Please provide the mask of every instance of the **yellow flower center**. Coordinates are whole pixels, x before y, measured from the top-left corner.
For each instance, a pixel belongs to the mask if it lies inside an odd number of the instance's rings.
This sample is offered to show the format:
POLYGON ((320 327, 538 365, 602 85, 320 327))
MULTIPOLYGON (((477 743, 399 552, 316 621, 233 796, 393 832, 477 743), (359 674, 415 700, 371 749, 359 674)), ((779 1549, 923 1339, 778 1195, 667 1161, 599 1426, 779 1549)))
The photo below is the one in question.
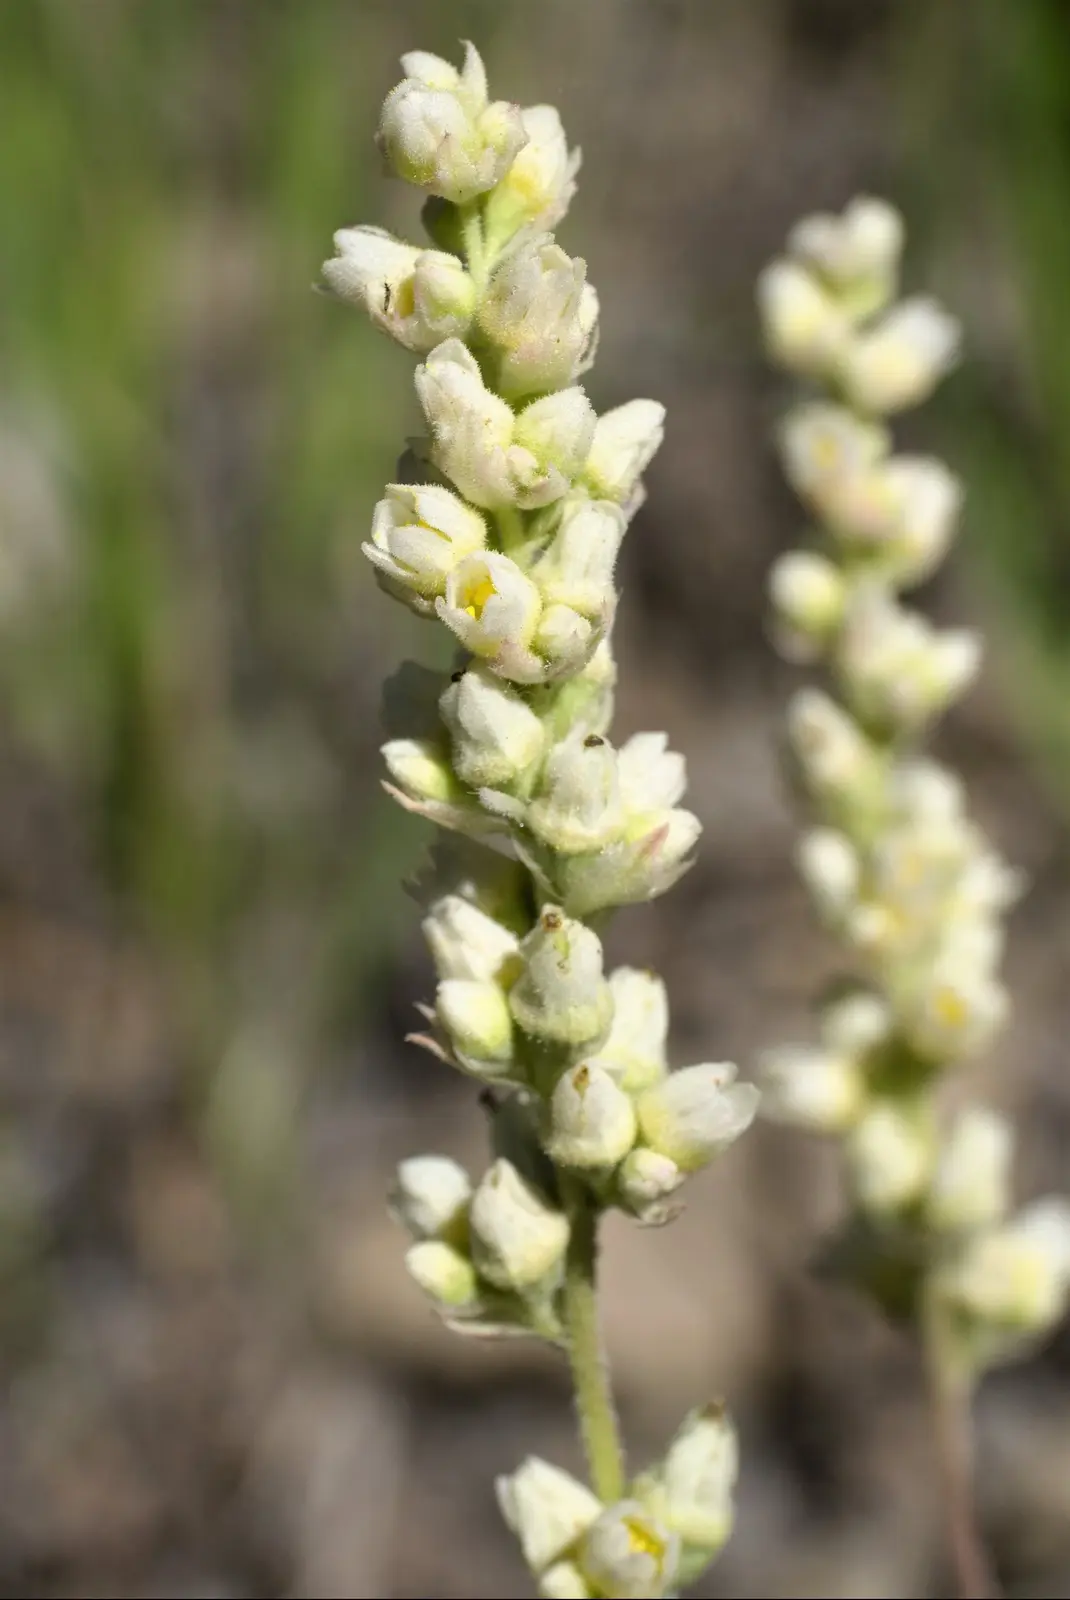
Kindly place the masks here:
POLYGON ((934 1004, 934 1008, 939 1019, 950 1027, 958 1028, 967 1019, 967 1007, 961 996, 953 989, 946 987, 938 991, 934 1004))
POLYGON ((479 620, 482 614, 483 609, 488 601, 496 592, 492 579, 488 574, 477 580, 466 590, 465 603, 462 609, 475 620, 479 620))
POLYGON ((631 1554, 643 1554, 652 1558, 659 1573, 664 1563, 666 1549, 664 1541, 647 1525, 634 1518, 626 1518, 625 1523, 628 1533, 631 1554))

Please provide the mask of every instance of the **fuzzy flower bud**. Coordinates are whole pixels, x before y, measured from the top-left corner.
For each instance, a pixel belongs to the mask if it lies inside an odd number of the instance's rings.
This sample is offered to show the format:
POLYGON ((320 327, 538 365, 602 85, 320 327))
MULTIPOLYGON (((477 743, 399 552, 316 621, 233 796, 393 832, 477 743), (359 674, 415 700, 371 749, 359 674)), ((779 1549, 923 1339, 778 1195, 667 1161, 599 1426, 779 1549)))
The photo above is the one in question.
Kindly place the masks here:
POLYGON ((620 1203, 643 1221, 664 1221, 667 1214, 664 1202, 684 1183, 685 1175, 671 1159, 653 1150, 641 1147, 629 1151, 616 1173, 616 1194, 620 1203))
POLYGON ((795 862, 801 878, 822 918, 834 926, 854 903, 859 889, 861 871, 857 853, 845 834, 830 828, 813 828, 804 834, 795 851, 795 862))
POLYGON ((627 523, 620 507, 608 501, 565 501, 560 522, 550 543, 532 570, 532 575, 547 604, 562 603, 583 616, 593 619, 603 618, 612 607, 614 568, 627 523))
POLYGON ((841 215, 817 214, 804 219, 792 229, 789 240, 790 253, 817 274, 855 318, 869 316, 887 304, 895 290, 904 233, 902 217, 893 207, 878 198, 858 197, 850 202, 841 215))
POLYGON ((867 1210, 880 1215, 898 1211, 918 1198, 925 1188, 932 1166, 934 1151, 933 1129, 916 1107, 879 1103, 868 1110, 853 1132, 848 1143, 847 1152, 855 1189, 861 1205, 867 1210))
POLYGON ((414 739, 395 739, 387 742, 381 750, 387 768, 398 787, 408 796, 420 801, 449 803, 458 798, 459 789, 444 753, 436 742, 414 739))
POLYGON ((385 497, 378 502, 373 516, 371 540, 362 545, 363 554, 394 584, 430 602, 436 596, 443 594, 449 573, 466 556, 483 548, 486 541, 486 527, 482 517, 445 488, 431 485, 418 486, 388 485, 385 497))
POLYGON ((838 666, 845 688, 862 715, 897 731, 913 730, 943 710, 968 686, 980 664, 980 639, 971 629, 936 631, 922 615, 900 609, 881 589, 859 595, 848 616, 838 652, 838 666))
POLYGON ((567 1473, 537 1457, 528 1457, 512 1475, 499 1477, 494 1486, 504 1521, 518 1539, 527 1565, 537 1576, 557 1564, 602 1512, 601 1503, 591 1491, 567 1473))
POLYGON ((788 733, 790 742, 807 786, 821 799, 850 804, 866 797, 876 784, 878 774, 875 752, 856 724, 824 691, 808 688, 795 692, 788 706, 788 733))
POLYGON ((513 1026, 507 998, 499 986, 491 982, 460 979, 448 979, 439 984, 436 996, 436 1013, 463 1065, 479 1076, 498 1076, 507 1071, 513 1059, 513 1026))
POLYGON ((1014 1353, 1021 1342, 1047 1332, 1064 1312, 1070 1287, 1070 1206, 1061 1199, 1049 1198, 1035 1202, 1005 1225, 974 1235, 960 1255, 945 1267, 936 1280, 939 1293, 967 1326, 983 1363, 1014 1353))
POLYGON ((557 878, 570 912, 583 916, 613 906, 645 902, 662 894, 678 880, 691 864, 692 852, 701 833, 701 824, 694 814, 680 808, 629 817, 623 838, 598 850, 558 859, 557 878))
POLYGON ((568 854, 597 850, 613 842, 624 831, 625 815, 614 750, 600 735, 572 736, 555 746, 548 758, 540 791, 528 809, 527 825, 555 851, 568 854))
POLYGON ((414 1244, 406 1253, 405 1264, 412 1278, 425 1293, 444 1307, 454 1310, 474 1308, 478 1301, 478 1287, 476 1274, 471 1262, 459 1251, 441 1240, 429 1239, 414 1244))
POLYGON ((679 1538, 665 1527, 638 1500, 626 1500, 604 1510, 581 1538, 575 1563, 596 1593, 620 1600, 656 1600, 672 1588, 679 1556, 679 1538))
POLYGON ((793 488, 825 521, 836 524, 844 487, 854 482, 861 473, 873 467, 887 455, 890 442, 886 429, 861 421, 844 408, 830 403, 815 401, 792 407, 779 430, 779 444, 784 470, 793 488))
POLYGON ((627 403, 598 418, 586 468, 586 480, 594 496, 614 501, 627 507, 635 495, 641 475, 661 444, 664 432, 665 409, 660 403, 646 399, 639 399, 627 403))
POLYGON ((519 948, 524 967, 509 996, 515 1022, 528 1034, 580 1050, 592 1050, 601 1044, 608 1031, 612 1014, 612 996, 603 975, 602 947, 596 935, 581 923, 567 917, 555 907, 545 907, 537 924, 519 948))
POLYGON ((741 1135, 752 1122, 757 1109, 759 1095, 752 1083, 735 1083, 736 1069, 732 1063, 702 1064, 675 1072, 639 1095, 636 1106, 641 1137, 650 1148, 672 1159, 683 1172, 692 1172, 705 1165, 741 1135))
POLYGON ((634 1491, 666 1528, 679 1535, 685 1546, 693 1547, 711 1559, 726 1542, 733 1520, 733 1493, 738 1472, 739 1452, 735 1428, 721 1405, 712 1405, 689 1415, 674 1439, 661 1465, 638 1480, 634 1491))
POLYGON ((524 1179, 509 1160, 499 1159, 490 1167, 477 1188, 470 1207, 473 1256, 480 1273, 498 1288, 524 1292, 548 1277, 562 1262, 570 1233, 565 1214, 553 1207, 524 1179))
POLYGON ((988 1044, 1005 1019, 1008 1005, 1006 991, 988 968, 988 963, 979 964, 967 944, 960 949, 950 948, 935 967, 925 973, 918 985, 899 998, 904 1029, 912 1044, 925 1055, 937 1061, 952 1061, 976 1054, 988 1044))
POLYGON ((613 1004, 613 1020, 608 1037, 599 1052, 587 1063, 612 1075, 624 1090, 635 1093, 664 1077, 667 1071, 666 1046, 669 1018, 665 984, 652 972, 623 967, 610 974, 609 983, 613 1004))
POLYGON ((851 400, 860 410, 877 415, 892 413, 915 405, 928 398, 939 381, 950 369, 958 356, 961 326, 932 299, 921 297, 902 301, 873 328, 858 336, 848 347, 841 363, 841 379, 851 400))
POLYGON ((469 1177, 464 1168, 448 1157, 432 1154, 405 1159, 400 1163, 391 1197, 391 1208, 397 1218, 416 1240, 439 1238, 453 1231, 463 1217, 472 1189, 469 1177))
POLYGON ((542 753, 544 738, 542 724, 527 704, 492 672, 475 665, 456 678, 440 699, 441 716, 451 736, 454 770, 463 782, 474 788, 489 787, 507 790, 520 780, 542 753))
POLYGON ((330 290, 341 299, 362 306, 374 324, 413 352, 426 353, 447 338, 464 336, 474 315, 477 297, 473 279, 456 257, 444 252, 422 250, 405 244, 378 228, 364 225, 337 231, 334 236, 336 256, 323 264, 323 277, 330 290))
POLYGON ((849 332, 848 320, 836 302, 807 270, 792 261, 776 261, 763 271, 758 280, 758 300, 767 351, 773 361, 793 372, 808 376, 821 377, 829 372, 841 355, 849 332))
POLYGON ((830 560, 814 552, 791 551, 779 558, 771 571, 769 586, 777 640, 783 654, 790 659, 804 661, 817 659, 836 631, 844 614, 847 590, 843 574, 830 560))
POLYGON ((422 925, 424 936, 429 946, 439 978, 493 982, 503 975, 503 969, 515 964, 519 942, 514 934, 468 899, 451 893, 435 901, 422 925))
POLYGON ((817 1046, 783 1045, 769 1050, 762 1056, 761 1069, 762 1112, 771 1119, 825 1133, 842 1132, 851 1126, 861 1113, 865 1095, 864 1079, 856 1062, 850 1056, 817 1046))
POLYGON ((489 551, 466 558, 449 573, 444 597, 435 602, 439 617, 469 651, 489 662, 495 673, 522 681, 539 670, 540 664, 530 649, 543 606, 537 588, 510 557, 489 551))
POLYGON ((871 468, 845 474, 837 481, 827 484, 823 505, 841 544, 853 554, 869 557, 879 572, 898 585, 914 584, 934 571, 950 545, 963 496, 962 483, 939 460, 903 455, 884 460, 871 468))
POLYGON ((1013 1135, 1007 1120, 986 1108, 978 1106, 964 1111, 957 1119, 943 1147, 933 1179, 928 1205, 929 1214, 936 1228, 949 1231, 970 1231, 991 1226, 1005 1215, 1009 1201, 1013 1135))
POLYGON ((538 1594, 541 1600, 593 1600, 593 1593, 579 1569, 570 1561, 556 1563, 545 1571, 538 1580, 538 1594))
POLYGON ((565 1072, 556 1085, 550 1104, 551 1127, 547 1150, 553 1160, 565 1166, 580 1168, 613 1167, 631 1150, 637 1131, 636 1116, 632 1101, 607 1072, 587 1062, 565 1072))
POLYGON ((487 199, 485 211, 487 239, 492 248, 500 246, 522 227, 551 229, 564 217, 575 190, 575 176, 580 164, 579 150, 569 151, 566 136, 558 112, 554 107, 542 105, 522 109, 521 120, 527 140, 505 175, 487 199))
POLYGON ((547 233, 520 241, 496 266, 478 311, 481 330, 499 349, 498 389, 508 400, 564 387, 586 368, 596 338, 598 303, 594 290, 586 284, 586 263, 569 257, 547 233))
POLYGON ((386 97, 378 137, 382 151, 399 178, 460 205, 493 188, 506 172, 527 138, 518 108, 503 102, 488 104, 485 71, 475 47, 467 43, 464 69, 459 73, 448 62, 424 52, 414 52, 402 58, 407 77, 386 97))

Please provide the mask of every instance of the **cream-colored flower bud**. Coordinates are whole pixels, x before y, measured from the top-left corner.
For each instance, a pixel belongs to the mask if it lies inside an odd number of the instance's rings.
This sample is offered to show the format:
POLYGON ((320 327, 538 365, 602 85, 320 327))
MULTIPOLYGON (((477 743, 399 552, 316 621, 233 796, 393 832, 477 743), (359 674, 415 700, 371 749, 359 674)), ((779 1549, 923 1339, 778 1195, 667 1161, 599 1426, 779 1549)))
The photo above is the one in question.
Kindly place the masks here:
POLYGON ((439 1238, 455 1229, 463 1217, 473 1189, 468 1174, 462 1166, 447 1156, 430 1154, 403 1160, 399 1165, 391 1197, 391 1209, 397 1218, 416 1240, 439 1238))
POLYGON ((470 652, 489 661, 502 676, 510 676, 514 668, 527 662, 532 653, 528 650, 538 624, 542 605, 538 589, 510 557, 489 551, 466 558, 452 570, 447 580, 445 597, 436 602, 439 617, 470 652))
POLYGON ((794 262, 782 260, 773 263, 762 272, 758 281, 758 301, 767 352, 773 361, 793 372, 812 377, 825 377, 841 356, 849 333, 849 323, 841 308, 806 269, 794 262))
POLYGON ((973 949, 965 945, 948 950, 935 967, 924 973, 918 986, 903 996, 900 1002, 904 1029, 913 1046, 936 1061, 951 1061, 974 1055, 987 1046, 1005 1020, 1008 1008, 1007 993, 986 963, 978 964, 973 949))
POLYGON ((449 573, 466 556, 485 546, 486 527, 482 517, 445 488, 431 485, 418 486, 388 485, 385 497, 377 505, 373 517, 371 541, 364 543, 361 549, 374 566, 396 584, 430 600, 443 593, 449 573))
POLYGON ((613 1167, 632 1149, 637 1131, 636 1115, 632 1101, 607 1072, 589 1063, 583 1063, 566 1071, 556 1085, 550 1104, 550 1134, 547 1150, 552 1159, 561 1165, 577 1168, 613 1167))
POLYGON ((473 1258, 481 1274, 498 1288, 522 1292, 535 1286, 560 1267, 568 1241, 569 1227, 566 1217, 531 1186, 508 1160, 499 1159, 490 1167, 475 1191, 470 1208, 473 1258))
POLYGON ((506 402, 486 388, 476 360, 459 340, 451 339, 438 346, 416 370, 413 383, 432 434, 431 456, 436 466, 468 500, 486 508, 514 504, 518 495, 537 485, 538 466, 529 452, 518 452, 513 446, 514 414, 506 402))
POLYGON ((945 1269, 939 1281, 942 1293, 966 1315, 990 1326, 992 1334, 1035 1336, 1048 1330, 1063 1313, 1070 1290, 1070 1207, 1063 1199, 1049 1198, 1035 1202, 1004 1226, 979 1234, 968 1243, 962 1255, 945 1269))
POLYGON ((795 862, 801 878, 822 918, 834 926, 856 901, 860 882, 861 870, 857 853, 845 834, 833 829, 821 827, 808 830, 801 838, 795 852, 795 862))
POLYGON ((913 584, 928 576, 942 560, 950 544, 963 498, 962 484, 940 460, 904 455, 893 457, 844 481, 836 495, 829 497, 828 510, 837 535, 847 547, 877 557, 883 570, 898 584, 913 584))
POLYGON ((869 1109, 852 1131, 847 1144, 847 1154, 855 1192, 863 1208, 879 1215, 897 1212, 920 1197, 929 1179, 935 1154, 933 1128, 915 1106, 881 1102, 869 1109))
POLYGON ((565 502, 561 518, 552 540, 531 573, 547 604, 562 603, 587 618, 597 619, 606 615, 614 600, 613 576, 615 564, 626 526, 620 507, 608 501, 571 500, 565 502))
POLYGON ((865 1098, 865 1083, 856 1061, 846 1054, 811 1045, 782 1045, 769 1050, 762 1056, 760 1077, 763 1114, 775 1120, 821 1132, 838 1133, 852 1126, 862 1111, 865 1098))
POLYGON ((958 822, 964 815, 966 800, 964 787, 960 778, 931 759, 915 758, 900 762, 892 776, 892 795, 898 815, 905 821, 918 826, 958 822))
POLYGON ((598 418, 584 476, 594 496, 627 505, 634 495, 641 475, 661 444, 664 432, 665 408, 659 402, 639 398, 614 409, 598 418))
POLYGON ((406 1253, 405 1263, 411 1277, 426 1294, 443 1306, 456 1310, 474 1307, 478 1302, 478 1286, 476 1274, 472 1264, 461 1252, 441 1240, 429 1239, 414 1244, 406 1253))
POLYGON ((506 1072, 513 1060, 513 1025, 507 997, 496 983, 462 979, 448 979, 439 984, 436 995, 436 1013, 452 1044, 467 1066, 479 1076, 496 1076, 506 1072))
POLYGON ((780 427, 778 441, 784 470, 794 490, 824 518, 835 524, 841 515, 844 496, 861 474, 876 466, 888 453, 891 439, 886 429, 860 420, 844 407, 816 400, 795 406, 788 413, 780 427))
POLYGON ((498 390, 509 400, 564 387, 584 369, 597 332, 598 297, 586 285, 586 263, 569 257, 548 233, 521 240, 496 266, 480 305, 478 321, 483 334, 499 348, 498 390))
POLYGON ((616 1175, 616 1193, 621 1203, 643 1219, 650 1217, 661 1221, 665 1214, 663 1203, 684 1183, 685 1175, 671 1159, 653 1150, 641 1147, 630 1151, 623 1160, 616 1175))
POLYGON ((537 1575, 558 1563, 601 1513, 602 1504, 591 1491, 566 1472, 537 1457, 528 1457, 512 1475, 497 1477, 495 1488, 500 1510, 507 1525, 517 1538, 527 1565, 537 1575))
POLYGON ((541 722, 525 701, 490 671, 477 665, 458 675, 440 698, 441 717, 451 736, 454 771, 468 786, 508 789, 518 782, 541 756, 545 739, 541 722))
POLYGON ((398 787, 407 795, 414 799, 433 802, 452 802, 458 797, 459 789, 448 760, 437 742, 418 739, 392 739, 382 746, 381 752, 388 770, 398 787))
POLYGON ((584 917, 612 906, 639 903, 655 898, 671 887, 691 865, 692 853, 701 833, 701 824, 695 814, 679 808, 667 811, 629 815, 623 839, 595 851, 559 858, 554 871, 569 911, 584 917))
POLYGON ((706 1164, 744 1133, 756 1114, 760 1094, 753 1084, 735 1082, 736 1068, 732 1063, 703 1064, 674 1072, 639 1095, 636 1106, 641 1138, 652 1149, 671 1158, 683 1172, 692 1172, 706 1164))
POLYGON ((548 758, 539 791, 528 810, 527 825, 555 851, 568 854, 597 850, 615 841, 624 830, 625 816, 614 749, 599 735, 571 736, 554 747, 548 758))
POLYGON ((388 95, 384 104, 379 131, 380 147, 398 177, 460 205, 489 190, 503 177, 527 138, 518 108, 499 101, 488 105, 485 73, 478 52, 468 43, 464 70, 459 74, 448 63, 425 52, 414 52, 402 60, 410 74, 388 95))
POLYGON ((851 801, 869 791, 877 780, 876 753, 855 722, 823 691, 809 687, 795 692, 789 702, 787 716, 789 740, 808 787, 820 798, 838 802, 851 801))
POLYGON ((570 1561, 556 1563, 545 1571, 538 1580, 538 1594, 541 1600, 593 1600, 593 1593, 579 1569, 570 1561))
POLYGON ((820 275, 854 317, 868 316, 886 305, 895 291, 904 234, 902 216, 883 200, 857 196, 840 215, 817 214, 804 219, 794 227, 788 239, 791 253, 820 275))
POLYGON ((620 779, 626 807, 630 814, 643 816, 670 809, 678 804, 686 789, 686 761, 682 754, 668 749, 668 736, 663 732, 642 732, 634 735, 619 749, 618 756, 620 779))
POLYGON ((886 1042, 893 1031, 894 1021, 890 1007, 884 997, 864 989, 856 989, 828 1002, 821 1010, 821 1038, 828 1049, 857 1057, 863 1056, 886 1042))
POLYGON ((841 362, 841 380, 852 403, 862 410, 877 415, 889 414, 915 405, 929 397, 938 382, 950 370, 958 356, 961 332, 959 323, 930 298, 920 297, 901 302, 876 325, 849 343, 841 362))
POLYGON ((928 1213, 935 1227, 950 1231, 971 1231, 993 1225, 1004 1217, 1009 1203, 1013 1138, 1012 1127, 1005 1118, 984 1107, 976 1106, 963 1111, 956 1120, 940 1154, 928 1202, 928 1213))
POLYGON ((516 960, 520 942, 513 933, 463 895, 448 894, 434 901, 421 928, 430 948, 438 978, 495 982, 516 960))
POLYGON ((669 1020, 667 996, 664 982, 652 972, 623 967, 610 974, 609 984, 613 1002, 613 1020, 608 1037, 598 1054, 590 1058, 589 1064, 611 1074, 624 1090, 635 1093, 664 1077, 667 1070, 666 1047, 669 1020))
POLYGON ((847 587, 843 572, 824 556, 811 551, 789 551, 779 558, 771 570, 769 585, 777 642, 786 658, 798 661, 814 660, 820 655, 840 625, 845 611, 847 587))
POLYGON ((519 504, 542 505, 562 497, 582 470, 590 452, 596 424, 595 412, 581 387, 570 387, 531 402, 517 415, 514 432, 515 447, 530 453, 537 466, 539 487, 534 498, 529 494, 526 501, 518 500, 519 504))
POLYGON ((576 187, 575 176, 580 164, 580 151, 568 149, 566 136, 557 110, 551 106, 542 105, 522 109, 521 118, 527 140, 507 172, 487 199, 485 209, 485 224, 488 246, 498 248, 522 227, 552 229, 565 214, 576 187))
POLYGON ((535 927, 521 944, 522 970, 509 996, 514 1019, 527 1034, 584 1050, 597 1049, 607 1034, 612 1014, 612 998, 603 974, 602 947, 596 935, 583 924, 568 917, 556 907, 545 906, 535 927))
POLYGON ((412 351, 426 353, 448 338, 465 336, 474 315, 477 296, 474 282, 460 261, 449 253, 416 249, 397 240, 383 230, 367 225, 337 231, 334 236, 336 256, 323 264, 323 279, 337 297, 363 307, 374 324, 412 351))
POLYGON ((620 1600, 657 1600, 672 1589, 679 1558, 679 1538, 654 1518, 646 1507, 637 1500, 625 1500, 603 1511, 582 1537, 576 1555, 576 1564, 596 1593, 620 1600))
POLYGON ((546 605, 540 616, 539 622, 533 641, 533 648, 545 664, 541 680, 556 680, 574 673, 581 668, 591 653, 595 634, 590 621, 569 606, 557 602, 546 605))
POLYGON ((731 1529, 734 1511, 733 1498, 739 1463, 737 1432, 723 1407, 715 1404, 689 1414, 673 1441, 661 1465, 638 1479, 634 1492, 647 1504, 661 1523, 711 1560, 724 1544, 731 1529))
POLYGON ((911 731, 942 711, 969 685, 980 664, 980 637, 970 629, 936 631, 921 614, 903 610, 880 589, 860 593, 852 605, 838 647, 838 669, 845 688, 861 714, 899 731, 911 731))

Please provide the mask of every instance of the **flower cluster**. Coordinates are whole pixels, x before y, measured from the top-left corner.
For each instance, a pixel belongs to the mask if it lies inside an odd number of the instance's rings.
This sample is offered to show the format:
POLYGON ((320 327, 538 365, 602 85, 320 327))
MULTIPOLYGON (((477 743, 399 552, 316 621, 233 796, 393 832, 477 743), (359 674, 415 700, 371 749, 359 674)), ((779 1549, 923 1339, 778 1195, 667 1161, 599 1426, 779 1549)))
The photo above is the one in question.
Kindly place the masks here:
POLYGON ((1007 997, 999 975, 1006 911, 1020 892, 1019 876, 1002 861, 967 814, 961 784, 921 749, 927 727, 970 685, 979 664, 980 642, 969 629, 938 629, 900 597, 934 570, 952 542, 962 488, 941 460, 895 452, 886 417, 927 397, 957 356, 958 326, 935 302, 920 297, 894 304, 904 231, 898 213, 877 199, 856 199, 840 216, 813 216, 791 232, 786 255, 763 272, 758 293, 767 345, 774 361, 812 382, 816 392, 791 407, 778 433, 784 470, 817 530, 811 546, 780 557, 770 583, 775 638, 788 658, 825 665, 831 692, 812 686, 796 692, 788 711, 788 753, 812 819, 798 846, 797 866, 819 916, 850 953, 854 974, 821 1008, 819 1043, 771 1049, 764 1060, 765 1109, 784 1120, 839 1136, 844 1143, 855 1216, 844 1261, 889 1299, 876 1257, 895 1258, 897 1307, 936 1317, 960 1367, 973 1375, 1053 1325, 1070 1291, 1070 1207, 1049 1199, 1008 1220, 1011 1128, 993 1112, 972 1107, 948 1124, 936 1098, 943 1073, 987 1047, 1007 1013, 1007 997))
POLYGON ((427 1154, 401 1164, 392 1206, 411 1236, 408 1269, 452 1328, 476 1334, 526 1332, 561 1344, 571 1356, 592 1474, 590 1490, 535 1460, 501 1485, 502 1506, 544 1595, 661 1596, 705 1566, 728 1536, 735 1465, 734 1434, 720 1413, 691 1418, 660 1466, 628 1484, 607 1396, 589 1398, 605 1381, 585 1308, 593 1290, 597 1220, 611 1206, 649 1224, 669 1220, 679 1186, 742 1133, 756 1114, 757 1092, 725 1062, 669 1071, 666 990, 654 975, 624 967, 606 975, 593 916, 661 894, 687 868, 701 825, 682 805, 686 767, 663 733, 642 732, 615 746, 608 737, 616 671, 611 648, 617 552, 643 496, 642 475, 662 439, 663 407, 641 398, 598 416, 580 383, 596 349, 599 307, 583 261, 566 255, 550 231, 567 211, 579 163, 554 109, 490 102, 482 60, 470 44, 462 71, 425 52, 404 56, 405 80, 386 97, 378 141, 391 171, 428 194, 422 214, 433 245, 423 250, 369 226, 340 230, 323 278, 334 295, 363 307, 375 326, 421 357, 414 383, 426 424, 376 508, 365 550, 382 590, 451 633, 458 653, 451 675, 406 666, 386 688, 388 790, 400 804, 449 831, 418 891, 438 985, 417 1042, 485 1086, 493 1160, 477 1182, 448 1157, 427 1154))

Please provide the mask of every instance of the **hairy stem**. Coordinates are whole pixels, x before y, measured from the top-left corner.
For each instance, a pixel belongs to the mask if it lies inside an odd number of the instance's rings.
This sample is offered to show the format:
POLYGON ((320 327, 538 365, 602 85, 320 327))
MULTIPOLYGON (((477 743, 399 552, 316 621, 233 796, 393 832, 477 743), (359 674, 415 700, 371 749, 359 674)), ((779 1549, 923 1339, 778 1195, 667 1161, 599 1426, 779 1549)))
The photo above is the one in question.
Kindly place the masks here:
POLYGON ((980 1534, 973 1491, 973 1436, 971 1412, 971 1384, 947 1355, 946 1342, 937 1318, 928 1315, 923 1329, 936 1448, 942 1483, 948 1548, 960 1600, 999 1600, 1001 1592, 980 1534))
POLYGON ((624 1462, 618 1423, 600 1331, 597 1295, 598 1213, 588 1194, 578 1185, 565 1196, 572 1230, 566 1264, 562 1311, 574 1387, 576 1408, 593 1490, 606 1505, 620 1500, 624 1492, 624 1462))

